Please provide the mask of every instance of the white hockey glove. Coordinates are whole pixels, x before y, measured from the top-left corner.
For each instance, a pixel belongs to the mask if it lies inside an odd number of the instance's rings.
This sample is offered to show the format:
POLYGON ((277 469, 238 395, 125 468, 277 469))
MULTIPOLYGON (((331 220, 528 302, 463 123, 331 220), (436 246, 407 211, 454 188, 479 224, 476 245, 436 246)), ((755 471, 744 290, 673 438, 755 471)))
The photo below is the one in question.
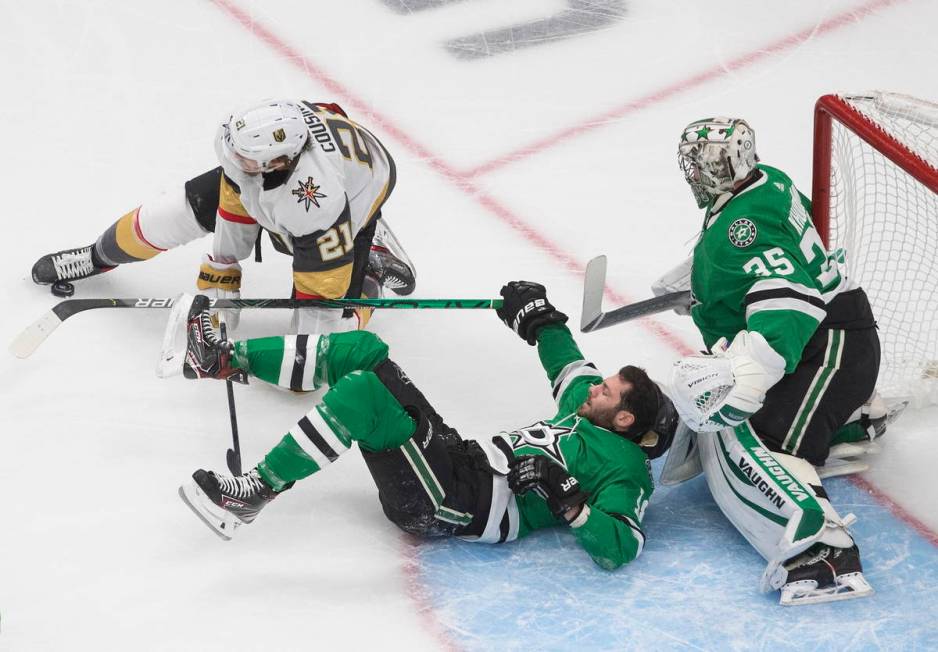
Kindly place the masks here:
MULTIPOLYGON (((212 299, 240 299, 240 293, 242 270, 239 262, 223 263, 215 261, 210 254, 204 254, 197 281, 198 293, 205 295, 212 299)), ((237 328, 241 311, 233 310, 220 311, 221 317, 230 331, 237 328)))
POLYGON ((758 332, 740 331, 730 346, 726 348, 726 341, 723 337, 713 346, 713 355, 696 355, 683 358, 675 363, 670 379, 671 395, 675 406, 684 422, 696 432, 715 432, 727 427, 734 427, 745 421, 762 407, 766 392, 785 375, 785 361, 758 332))
MULTIPOLYGON (((655 296, 659 296, 670 293, 677 292, 686 291, 691 289, 691 275, 693 256, 691 256, 677 266, 667 272, 652 284, 651 289, 655 296)), ((681 315, 690 315, 690 307, 681 306, 674 309, 674 312, 681 315)))

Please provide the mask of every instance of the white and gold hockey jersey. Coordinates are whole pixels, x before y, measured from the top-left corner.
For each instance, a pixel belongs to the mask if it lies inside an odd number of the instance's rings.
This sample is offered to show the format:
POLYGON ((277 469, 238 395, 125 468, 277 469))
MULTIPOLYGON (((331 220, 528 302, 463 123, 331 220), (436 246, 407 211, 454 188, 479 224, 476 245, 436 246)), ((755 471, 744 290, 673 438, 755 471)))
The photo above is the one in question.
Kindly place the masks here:
POLYGON ((338 105, 299 101, 299 105, 311 137, 291 171, 249 175, 233 165, 222 152, 222 126, 216 139, 216 153, 223 169, 213 248, 213 258, 220 262, 232 262, 249 257, 260 228, 269 231, 277 248, 292 253, 294 289, 296 298, 336 298, 344 296, 351 282, 354 241, 357 234, 374 219, 393 189, 396 175, 394 163, 389 153, 373 134, 349 118, 338 105))

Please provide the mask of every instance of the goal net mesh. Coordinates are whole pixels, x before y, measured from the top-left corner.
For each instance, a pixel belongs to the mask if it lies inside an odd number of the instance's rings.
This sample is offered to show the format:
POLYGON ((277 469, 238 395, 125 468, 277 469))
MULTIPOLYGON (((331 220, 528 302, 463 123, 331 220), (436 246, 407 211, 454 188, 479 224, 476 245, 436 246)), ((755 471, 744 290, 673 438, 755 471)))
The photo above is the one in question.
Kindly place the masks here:
POLYGON ((880 330, 883 352, 878 388, 883 395, 910 395, 919 403, 938 403, 938 193, 938 105, 902 95, 886 93, 837 96, 862 119, 854 123, 834 117, 831 126, 831 161, 829 225, 829 249, 845 249, 848 276, 868 292, 880 330))

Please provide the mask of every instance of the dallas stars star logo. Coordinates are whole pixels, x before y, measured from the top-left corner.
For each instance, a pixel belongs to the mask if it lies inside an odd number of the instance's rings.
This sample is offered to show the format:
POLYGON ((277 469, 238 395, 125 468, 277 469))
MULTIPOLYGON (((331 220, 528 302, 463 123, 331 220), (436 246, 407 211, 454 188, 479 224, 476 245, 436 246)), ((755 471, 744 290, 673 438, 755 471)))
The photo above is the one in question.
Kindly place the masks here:
POLYGON ((318 200, 327 196, 319 191, 320 186, 314 183, 313 177, 309 176, 306 182, 297 181, 299 187, 291 191, 291 194, 298 197, 297 203, 301 203, 305 202, 305 210, 308 211, 311 204, 320 207, 318 200))
POLYGON ((567 435, 574 431, 570 428, 558 427, 544 421, 540 421, 531 425, 509 433, 513 450, 528 446, 540 448, 549 456, 565 467, 566 463, 560 448, 560 440, 562 436, 567 435))

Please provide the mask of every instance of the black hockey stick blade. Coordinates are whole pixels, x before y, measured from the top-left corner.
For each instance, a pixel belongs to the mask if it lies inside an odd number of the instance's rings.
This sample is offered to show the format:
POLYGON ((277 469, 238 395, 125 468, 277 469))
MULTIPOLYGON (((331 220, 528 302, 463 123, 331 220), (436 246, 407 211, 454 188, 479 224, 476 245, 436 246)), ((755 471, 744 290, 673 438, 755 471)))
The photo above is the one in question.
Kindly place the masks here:
POLYGON ((608 312, 602 312, 602 300, 605 289, 606 267, 606 256, 599 256, 588 262, 584 279, 583 309, 581 316, 581 332, 590 332, 649 315, 662 312, 682 306, 690 306, 690 291, 685 291, 670 293, 621 307, 608 312))
POLYGON ((241 475, 242 471, 240 452, 237 452, 233 449, 229 448, 227 451, 226 458, 228 468, 233 476, 241 475))

